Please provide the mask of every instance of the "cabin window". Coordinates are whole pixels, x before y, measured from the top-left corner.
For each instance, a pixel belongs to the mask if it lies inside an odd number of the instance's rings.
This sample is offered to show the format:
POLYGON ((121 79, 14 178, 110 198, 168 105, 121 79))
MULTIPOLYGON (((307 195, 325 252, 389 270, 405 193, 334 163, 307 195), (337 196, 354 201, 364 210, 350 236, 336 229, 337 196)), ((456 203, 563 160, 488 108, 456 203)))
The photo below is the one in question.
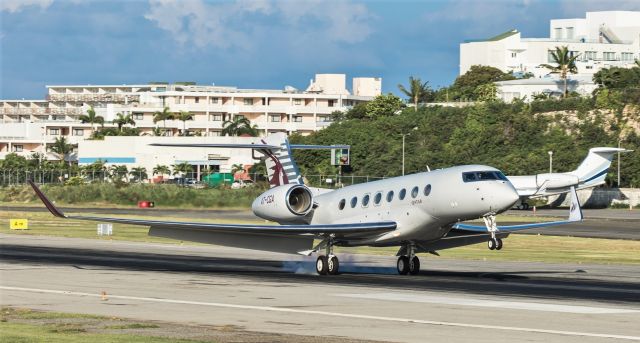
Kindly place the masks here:
POLYGON ((386 196, 387 202, 391 202, 392 201, 394 196, 394 192, 393 191, 389 191, 386 196))
POLYGON ((343 210, 345 206, 346 202, 345 199, 341 199, 339 203, 339 210, 343 210))
POLYGON ((404 188, 400 190, 399 195, 399 199, 402 200, 405 198, 406 194, 406 188, 405 190, 404 188))
POLYGON ((362 205, 363 207, 367 207, 370 200, 370 196, 369 194, 365 194, 362 200, 362 205))
POLYGON ((379 193, 376 193, 374 199, 374 203, 375 205, 379 205, 382 197, 382 193, 381 192, 377 192, 379 193))
POLYGON ((431 186, 429 183, 426 187, 425 185, 424 191, 424 195, 427 196, 430 194, 431 190, 431 186))
POLYGON ((411 194, 412 198, 416 198, 417 197, 419 192, 419 188, 417 186, 413 188, 411 194))
POLYGON ((354 197, 351 199, 350 206, 351 204, 351 208, 355 208, 355 207, 357 204, 358 198, 356 197, 354 197))

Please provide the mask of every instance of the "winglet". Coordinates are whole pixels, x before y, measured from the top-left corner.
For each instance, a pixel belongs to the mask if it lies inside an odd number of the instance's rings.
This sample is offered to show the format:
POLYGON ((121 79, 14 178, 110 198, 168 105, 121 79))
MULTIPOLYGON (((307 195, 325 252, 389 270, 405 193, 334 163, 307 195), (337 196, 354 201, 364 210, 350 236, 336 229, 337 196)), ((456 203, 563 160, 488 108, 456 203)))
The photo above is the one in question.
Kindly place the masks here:
POLYGON ((66 215, 53 204, 44 194, 33 181, 29 180, 28 181, 29 185, 33 188, 36 194, 44 204, 47 208, 54 216, 62 218, 66 218, 66 215))
POLYGON ((572 222, 576 221, 580 221, 583 219, 583 215, 581 209, 577 193, 574 187, 572 186, 570 190, 571 198, 569 215, 569 219, 568 220, 572 222))

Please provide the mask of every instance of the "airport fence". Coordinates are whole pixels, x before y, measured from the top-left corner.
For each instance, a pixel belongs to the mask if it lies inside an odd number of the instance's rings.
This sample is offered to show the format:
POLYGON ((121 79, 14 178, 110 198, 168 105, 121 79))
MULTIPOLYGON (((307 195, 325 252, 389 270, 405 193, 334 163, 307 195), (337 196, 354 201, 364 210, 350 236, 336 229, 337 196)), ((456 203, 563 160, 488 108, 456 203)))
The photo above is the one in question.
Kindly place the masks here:
MULTIPOLYGON (((185 173, 174 175, 154 175, 144 172, 126 171, 128 172, 105 171, 67 170, 62 169, 58 170, 0 170, 0 186, 3 187, 26 184, 28 179, 40 184, 75 185, 89 183, 140 183, 163 184, 174 184, 193 187, 224 186, 229 186, 234 182, 225 178, 218 181, 206 182, 206 174, 199 175, 195 172, 185 173)), ((330 188, 336 188, 383 179, 386 177, 330 174, 324 175, 304 175, 305 184, 315 187, 330 188)), ((243 181, 242 186, 252 183, 267 183, 267 175, 257 173, 243 175, 243 181)))

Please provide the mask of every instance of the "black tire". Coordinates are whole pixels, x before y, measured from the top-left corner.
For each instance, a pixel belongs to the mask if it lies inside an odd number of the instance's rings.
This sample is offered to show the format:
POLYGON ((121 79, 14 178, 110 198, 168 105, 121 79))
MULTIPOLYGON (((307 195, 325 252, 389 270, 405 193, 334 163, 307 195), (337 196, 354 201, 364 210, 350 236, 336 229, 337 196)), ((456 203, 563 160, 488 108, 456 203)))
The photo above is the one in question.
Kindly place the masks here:
POLYGON ((419 274, 420 270, 420 261, 418 257, 416 256, 414 256, 411 260, 410 264, 409 265, 409 272, 411 275, 415 275, 419 274))
POLYGON ((328 266, 327 257, 323 255, 319 255, 317 259, 316 264, 316 270, 319 275, 326 275, 328 270, 328 266))
POLYGON ((409 271, 409 260, 407 256, 400 256, 397 261, 397 270, 400 275, 406 275, 409 271))
POLYGON ((524 203, 523 205, 523 209, 525 210, 529 210, 530 207, 528 203, 524 203))
POLYGON ((503 242, 502 239, 498 238, 496 240, 497 242, 496 247, 495 249, 497 250, 501 250, 503 246, 503 242))
POLYGON ((339 261, 337 257, 336 256, 332 256, 328 259, 327 270, 328 274, 333 275, 337 275, 339 272, 339 261))
POLYGON ((488 246, 489 250, 495 250, 497 245, 497 241, 495 239, 491 238, 488 241, 488 246))

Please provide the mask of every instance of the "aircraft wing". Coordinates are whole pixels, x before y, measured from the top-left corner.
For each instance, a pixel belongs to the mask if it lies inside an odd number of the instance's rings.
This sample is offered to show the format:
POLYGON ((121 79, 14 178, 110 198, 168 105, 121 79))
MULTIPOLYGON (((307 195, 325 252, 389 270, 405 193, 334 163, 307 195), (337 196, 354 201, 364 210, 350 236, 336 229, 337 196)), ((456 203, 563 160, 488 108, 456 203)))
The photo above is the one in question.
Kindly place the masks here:
MULTIPOLYGON (((537 223, 525 224, 497 226, 497 231, 502 232, 509 232, 537 228, 560 225, 582 221, 583 217, 575 188, 571 187, 570 191, 572 196, 568 219, 561 221, 543 222, 537 223)), ((453 225, 453 229, 487 233, 488 230, 486 226, 458 223, 453 225)))
POLYGON ((164 228, 218 232, 245 234, 260 234, 264 235, 269 234, 277 235, 290 234, 313 234, 317 235, 322 234, 371 234, 387 232, 395 229, 397 224, 391 221, 360 223, 334 224, 306 225, 265 225, 249 224, 245 225, 192 222, 184 222, 136 219, 105 217, 83 216, 70 216, 66 215, 52 203, 40 189, 30 179, 28 182, 34 190, 36 194, 52 214, 57 217, 71 219, 95 221, 134 225, 149 226, 155 228, 164 228))

